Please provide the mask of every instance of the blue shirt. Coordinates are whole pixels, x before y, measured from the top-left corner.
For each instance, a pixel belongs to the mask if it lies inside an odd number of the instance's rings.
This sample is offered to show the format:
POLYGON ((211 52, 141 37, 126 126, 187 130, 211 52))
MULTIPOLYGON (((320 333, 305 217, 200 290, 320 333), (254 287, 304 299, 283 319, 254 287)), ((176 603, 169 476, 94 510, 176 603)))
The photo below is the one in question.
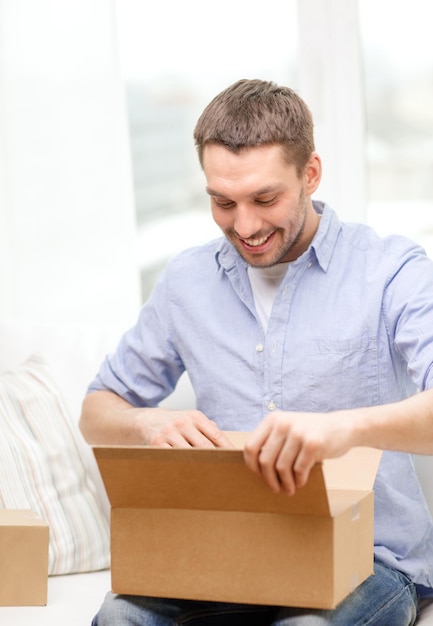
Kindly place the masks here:
MULTIPOLYGON (((290 265, 276 295, 266 336, 257 317, 246 264, 225 237, 183 252, 171 261, 157 283, 147 303, 142 307, 137 324, 124 335, 115 353, 107 357, 89 390, 110 389, 136 406, 154 406, 171 393, 184 369, 188 371, 197 399, 197 407, 224 430, 252 431, 271 410, 322 412, 394 402, 433 386, 433 263, 419 246, 401 236, 381 238, 366 225, 342 223, 328 206, 315 201, 315 210, 322 215, 318 230, 308 250, 290 265)), ((422 593, 433 593, 433 525, 413 468, 410 454, 384 451, 375 485, 375 552, 378 559, 408 574, 422 593)))

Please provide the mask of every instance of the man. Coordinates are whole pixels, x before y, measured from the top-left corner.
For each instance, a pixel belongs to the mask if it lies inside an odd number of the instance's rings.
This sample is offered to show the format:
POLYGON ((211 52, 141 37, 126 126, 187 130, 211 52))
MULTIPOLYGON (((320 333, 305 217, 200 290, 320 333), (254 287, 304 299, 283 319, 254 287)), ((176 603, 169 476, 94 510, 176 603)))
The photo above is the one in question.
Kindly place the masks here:
POLYGON ((329 206, 311 199, 321 179, 321 161, 314 148, 313 125, 308 107, 292 90, 259 80, 240 80, 215 97, 198 120, 194 136, 206 180, 213 218, 223 231, 224 238, 180 254, 168 266, 141 312, 136 326, 124 335, 115 354, 108 356, 83 403, 82 431, 90 443, 147 444, 169 447, 190 446, 229 447, 224 430, 250 431, 245 447, 245 464, 275 491, 284 490, 289 496, 305 484, 315 462, 341 455, 355 445, 385 449, 375 485, 375 576, 370 577, 333 611, 294 610, 289 607, 259 607, 107 595, 94 625, 245 624, 316 624, 405 626, 416 621, 418 594, 433 595, 433 526, 416 479, 409 453, 433 454, 433 264, 419 247, 401 236, 381 239, 367 226, 341 223, 329 206), (175 411, 157 407, 159 402, 171 392, 183 371, 187 369, 197 397, 197 410, 175 411))

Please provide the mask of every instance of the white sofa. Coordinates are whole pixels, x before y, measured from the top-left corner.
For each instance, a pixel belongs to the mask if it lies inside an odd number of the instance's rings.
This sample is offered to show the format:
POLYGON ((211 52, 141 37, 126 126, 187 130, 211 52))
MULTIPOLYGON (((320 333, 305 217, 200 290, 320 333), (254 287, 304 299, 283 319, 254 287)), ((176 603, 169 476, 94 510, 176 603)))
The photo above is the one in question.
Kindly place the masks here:
MULTIPOLYGON (((100 327, 96 330, 88 327, 68 325, 33 325, 0 319, 0 372, 14 368, 31 354, 39 354, 45 358, 60 390, 75 428, 80 411, 81 403, 88 383, 93 377, 104 355, 114 347, 122 329, 100 327)), ((70 626, 88 626, 110 587, 110 571, 106 570, 48 577, 48 605, 41 607, 0 607, 0 626, 70 626)), ((433 507, 433 457, 417 457, 416 461, 420 477, 432 511, 433 507)), ((90 448, 87 458, 88 469, 99 491, 101 507, 108 519, 108 504, 90 448)), ((190 389, 187 379, 183 379, 175 396, 168 399, 167 404, 171 406, 190 406, 190 389)), ((433 603, 429 603, 423 610, 419 623, 424 625, 433 624, 433 603)))

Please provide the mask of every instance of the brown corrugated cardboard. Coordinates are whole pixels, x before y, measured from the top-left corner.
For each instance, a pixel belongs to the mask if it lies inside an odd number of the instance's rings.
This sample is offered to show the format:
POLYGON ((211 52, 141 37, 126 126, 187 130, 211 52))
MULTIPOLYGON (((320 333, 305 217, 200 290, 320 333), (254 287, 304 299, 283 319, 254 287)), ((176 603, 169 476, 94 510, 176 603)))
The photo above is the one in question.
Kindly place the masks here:
MULTIPOLYGON (((167 449, 139 447, 94 447, 95 453, 111 504, 112 590, 117 593, 179 598, 318 608, 333 608, 373 571, 373 500, 372 485, 381 454, 374 450, 355 450, 340 459, 314 466, 307 485, 292 496, 272 493, 260 478, 246 468, 241 450, 167 449), (365 483, 359 482, 367 467, 371 469, 365 483), (351 485, 350 475, 357 476, 355 485, 351 485), (340 484, 343 476, 347 479, 346 486, 340 484), (336 480, 340 482, 336 489, 332 483, 336 480)), ((241 446, 242 436, 233 437, 241 446)))
POLYGON ((49 527, 31 510, 16 510, 0 509, 0 516, 0 606, 36 606, 47 605, 49 527))

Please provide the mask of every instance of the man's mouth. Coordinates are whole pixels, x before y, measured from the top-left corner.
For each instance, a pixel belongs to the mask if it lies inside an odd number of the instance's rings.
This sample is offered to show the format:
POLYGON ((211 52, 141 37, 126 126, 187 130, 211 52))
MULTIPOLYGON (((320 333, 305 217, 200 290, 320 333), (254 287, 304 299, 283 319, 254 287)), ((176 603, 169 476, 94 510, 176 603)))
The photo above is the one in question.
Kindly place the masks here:
POLYGON ((240 239, 242 243, 243 243, 245 247, 258 249, 264 247, 265 247, 268 242, 272 237, 274 234, 274 232, 270 234, 265 236, 246 239, 240 239))
POLYGON ((259 246, 266 242, 268 240, 269 236, 265 236, 267 237, 255 238, 251 239, 243 240, 248 245, 254 247, 259 246))

